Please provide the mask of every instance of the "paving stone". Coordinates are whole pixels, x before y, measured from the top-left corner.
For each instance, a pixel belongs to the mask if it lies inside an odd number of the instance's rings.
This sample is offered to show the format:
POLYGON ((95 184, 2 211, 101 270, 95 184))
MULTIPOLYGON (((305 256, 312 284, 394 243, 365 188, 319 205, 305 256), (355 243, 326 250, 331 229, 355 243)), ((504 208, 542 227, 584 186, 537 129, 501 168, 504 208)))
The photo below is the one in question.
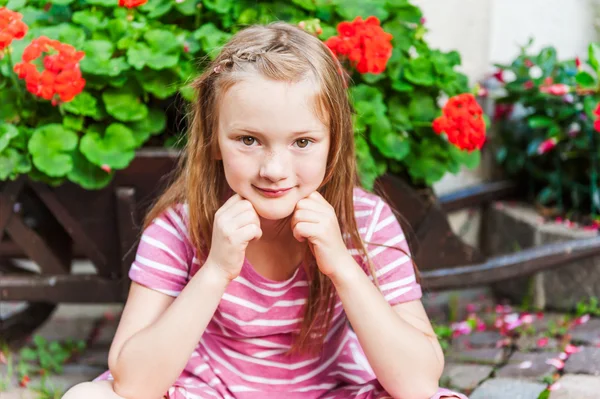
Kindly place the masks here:
POLYGON ((447 363, 445 366, 444 372, 442 376, 443 385, 452 387, 460 391, 470 391, 479 385, 479 383, 489 377, 494 368, 486 365, 461 364, 447 363))
POLYGON ((546 385, 540 383, 517 379, 501 378, 494 378, 486 381, 471 394, 470 399, 538 399, 539 395, 546 389, 546 385))
POLYGON ((462 335, 452 340, 452 346, 458 349, 463 349, 470 348, 474 349, 487 348, 496 348, 497 342, 505 338, 498 332, 496 331, 481 331, 466 335, 462 335))
POLYGON ((497 370, 495 376, 502 378, 515 378, 532 380, 537 381, 542 381, 544 377, 551 376, 557 371, 554 366, 546 364, 546 361, 551 358, 558 356, 558 353, 523 353, 517 352, 510 357, 507 364, 499 370, 497 370))
POLYGON ((590 345, 594 346, 600 344, 600 318, 593 318, 595 319, 590 319, 587 323, 576 326, 570 330, 571 340, 576 343, 581 343, 586 345, 590 345))
POLYGON ((90 334, 97 320, 90 318, 78 318, 74 319, 53 317, 49 320, 32 335, 40 335, 50 341, 57 340, 62 341, 68 338, 75 340, 86 340, 90 334))
POLYGON ((600 376, 600 348, 590 347, 583 347, 581 351, 576 353, 573 353, 566 362, 565 367, 565 373, 572 374, 586 374, 600 376))
POLYGON ((555 326, 562 324, 564 322, 566 315, 561 313, 556 313, 544 312, 544 317, 540 318, 535 317, 532 326, 536 332, 541 333, 545 332, 549 330, 551 323, 555 326))
POLYGON ((538 351, 558 351, 560 344, 558 340, 554 338, 548 338, 547 344, 542 347, 538 347, 538 340, 545 337, 541 335, 523 335, 518 338, 515 343, 517 347, 520 351, 525 351, 529 352, 538 351))
POLYGON ((550 394, 549 399, 598 399, 600 391, 600 377, 596 376, 582 375, 564 374, 558 381, 559 385, 557 390, 552 391, 550 394))
POLYGON ((91 348, 86 350, 74 360, 75 363, 87 366, 106 368, 108 367, 108 349, 104 347, 98 348, 91 348))
POLYGON ((458 362, 482 364, 495 365, 502 363, 505 358, 505 350, 502 348, 485 348, 483 349, 473 349, 461 351, 462 350, 450 350, 446 355, 446 359, 451 362, 458 362))

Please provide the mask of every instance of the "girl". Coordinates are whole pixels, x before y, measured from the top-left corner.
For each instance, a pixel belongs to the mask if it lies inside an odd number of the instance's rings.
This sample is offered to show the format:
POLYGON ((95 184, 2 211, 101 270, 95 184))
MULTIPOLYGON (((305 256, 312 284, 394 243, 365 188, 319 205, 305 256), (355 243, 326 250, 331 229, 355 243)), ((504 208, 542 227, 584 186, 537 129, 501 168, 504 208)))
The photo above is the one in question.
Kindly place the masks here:
POLYGON ((285 22, 246 28, 234 36, 194 85, 196 95, 187 147, 179 175, 149 213, 131 272, 132 287, 108 356, 109 370, 93 381, 74 386, 63 398, 69 399, 314 398, 467 398, 460 394, 437 389, 444 364, 442 351, 421 303, 421 289, 414 272, 403 233, 389 206, 382 199, 355 186, 356 176, 351 107, 339 63, 319 39, 285 22))

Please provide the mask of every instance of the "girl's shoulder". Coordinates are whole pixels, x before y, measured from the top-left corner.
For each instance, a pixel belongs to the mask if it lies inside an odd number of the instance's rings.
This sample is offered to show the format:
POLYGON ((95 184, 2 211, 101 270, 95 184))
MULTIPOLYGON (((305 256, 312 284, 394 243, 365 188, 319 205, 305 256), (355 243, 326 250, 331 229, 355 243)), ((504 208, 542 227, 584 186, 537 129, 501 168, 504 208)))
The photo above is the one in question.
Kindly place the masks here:
POLYGON ((147 234, 157 235, 170 237, 174 237, 186 244, 189 244, 189 235, 188 231, 189 221, 189 216, 187 204, 178 203, 170 206, 156 217, 149 225, 144 233, 147 234))
POLYGON ((353 191, 353 198, 355 213, 358 212, 364 213, 369 211, 373 211, 379 206, 385 205, 384 201, 379 195, 369 192, 364 189, 360 187, 355 187, 353 191))
POLYGON ((367 191, 360 187, 355 187, 353 193, 354 212, 356 221, 359 228, 359 232, 364 233, 367 229, 371 229, 379 222, 385 220, 393 216, 393 211, 385 199, 378 195, 367 191))

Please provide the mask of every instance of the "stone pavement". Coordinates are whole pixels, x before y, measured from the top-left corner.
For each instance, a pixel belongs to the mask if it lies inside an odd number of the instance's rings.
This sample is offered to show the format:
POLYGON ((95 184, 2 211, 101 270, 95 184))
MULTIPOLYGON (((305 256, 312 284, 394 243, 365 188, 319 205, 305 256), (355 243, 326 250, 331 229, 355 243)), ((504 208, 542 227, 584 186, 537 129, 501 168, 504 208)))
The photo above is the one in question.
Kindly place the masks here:
MULTIPOLYGON (((465 393, 472 399, 600 399, 600 318, 578 318, 564 324, 565 315, 552 313, 538 314, 520 314, 507 307, 497 307, 487 295, 486 290, 461 291, 457 302, 444 293, 427 295, 423 300, 430 316, 438 324, 449 314, 448 302, 457 308, 449 311, 465 322, 454 324, 454 337, 446 352, 446 366, 440 385, 453 388, 465 393), (557 335, 561 328, 568 332, 564 336, 557 335)), ((49 377, 50 384, 60 392, 79 382, 90 380, 106 370, 108 350, 117 325, 120 306, 87 306, 61 305, 53 316, 37 333, 51 340, 78 339, 90 342, 90 346, 77 358, 66 366, 63 375, 49 377)), ((40 394, 31 390, 42 383, 39 377, 32 377, 27 388, 19 388, 15 378, 8 390, 0 393, 0 399, 59 399, 61 394, 40 394)), ((0 381, 6 378, 6 365, 0 363, 0 381)))

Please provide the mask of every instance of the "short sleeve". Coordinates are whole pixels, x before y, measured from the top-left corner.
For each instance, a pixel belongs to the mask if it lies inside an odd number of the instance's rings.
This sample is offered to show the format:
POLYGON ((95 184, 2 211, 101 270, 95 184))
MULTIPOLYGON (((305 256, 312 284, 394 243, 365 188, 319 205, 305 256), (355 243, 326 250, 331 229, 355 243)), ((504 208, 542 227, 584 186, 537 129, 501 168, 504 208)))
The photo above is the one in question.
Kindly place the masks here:
POLYGON ((370 218, 363 229, 364 233, 363 238, 370 258, 373 263, 380 288, 387 301, 391 305, 418 299, 422 297, 421 285, 417 282, 409 247, 406 238, 400 225, 390 206, 377 196, 372 196, 375 198, 373 207, 370 213, 370 218))
POLYGON ((130 279, 144 286, 174 297, 178 296, 187 283, 191 263, 193 257, 190 253, 188 235, 181 212, 175 208, 170 208, 158 217, 143 231, 134 261, 129 272, 130 279))

